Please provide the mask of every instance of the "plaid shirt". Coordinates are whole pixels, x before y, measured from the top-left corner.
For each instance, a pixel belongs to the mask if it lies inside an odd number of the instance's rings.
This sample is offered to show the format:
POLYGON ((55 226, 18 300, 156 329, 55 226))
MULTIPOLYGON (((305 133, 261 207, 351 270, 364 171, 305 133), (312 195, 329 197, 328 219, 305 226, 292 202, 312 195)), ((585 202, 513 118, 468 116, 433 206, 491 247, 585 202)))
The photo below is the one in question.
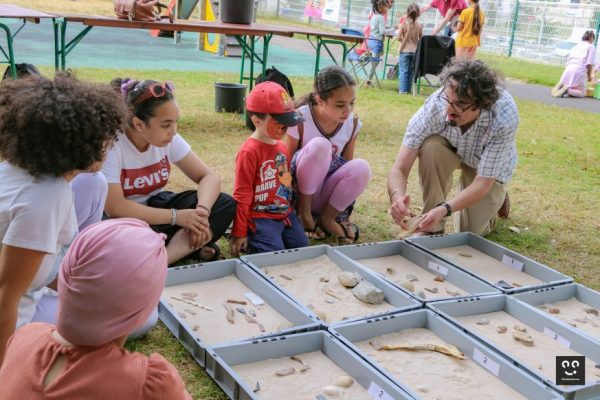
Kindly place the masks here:
POLYGON ((463 134, 460 127, 449 126, 446 122, 446 106, 437 96, 444 88, 440 88, 426 100, 424 104, 413 116, 409 122, 403 142, 405 146, 416 149, 420 148, 427 137, 437 134, 447 139, 456 150, 463 163, 477 170, 477 175, 486 178, 493 178, 501 183, 507 183, 511 178, 517 163, 517 157, 515 137, 519 119, 516 105, 512 97, 507 91, 500 89, 500 96, 498 100, 490 110, 482 110, 480 115, 472 126, 463 134))

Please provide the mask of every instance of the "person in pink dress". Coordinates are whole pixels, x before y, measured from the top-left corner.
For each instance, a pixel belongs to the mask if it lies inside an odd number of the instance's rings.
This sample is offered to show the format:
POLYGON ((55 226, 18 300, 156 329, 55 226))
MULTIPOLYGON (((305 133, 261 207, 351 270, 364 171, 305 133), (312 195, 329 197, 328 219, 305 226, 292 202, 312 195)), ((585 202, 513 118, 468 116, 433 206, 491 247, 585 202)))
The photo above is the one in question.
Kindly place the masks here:
POLYGON ((89 226, 76 237, 61 263, 58 282, 59 314, 56 326, 45 323, 30 323, 17 330, 8 343, 6 355, 0 371, 0 398, 37 400, 82 399, 94 400, 117 399, 154 399, 191 400, 175 367, 159 354, 144 355, 122 349, 130 332, 142 325, 156 308, 165 283, 167 268, 167 254, 164 234, 154 232, 146 222, 129 218, 106 220, 89 226))
POLYGON ((586 93, 586 82, 594 82, 594 76, 595 48, 593 44, 595 37, 594 31, 589 30, 584 33, 581 42, 572 49, 568 57, 566 67, 559 81, 554 87, 551 92, 552 97, 562 97, 567 94, 572 97, 584 97, 586 93))

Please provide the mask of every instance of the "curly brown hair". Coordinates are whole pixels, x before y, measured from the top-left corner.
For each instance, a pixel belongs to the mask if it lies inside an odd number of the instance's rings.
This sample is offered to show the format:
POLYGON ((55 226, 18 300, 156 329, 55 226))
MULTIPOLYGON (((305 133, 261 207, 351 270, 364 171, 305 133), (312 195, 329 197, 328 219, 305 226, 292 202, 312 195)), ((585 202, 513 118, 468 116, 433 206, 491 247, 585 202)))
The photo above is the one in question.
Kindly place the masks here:
POLYGON ((4 81, 0 87, 0 156, 13 165, 24 169, 34 176, 48 175, 61 176, 74 170, 86 170, 96 162, 104 159, 106 150, 117 137, 117 132, 121 127, 126 111, 122 101, 108 85, 100 85, 83 82, 64 74, 58 74, 53 80, 39 77, 4 81))
POLYGON ((489 67, 483 62, 478 60, 470 61, 452 59, 450 63, 445 66, 439 76, 442 86, 454 86, 454 80, 456 83, 454 90, 459 99, 472 101, 475 108, 487 110, 491 109, 500 96, 500 89, 503 84, 503 79, 497 72, 489 67))

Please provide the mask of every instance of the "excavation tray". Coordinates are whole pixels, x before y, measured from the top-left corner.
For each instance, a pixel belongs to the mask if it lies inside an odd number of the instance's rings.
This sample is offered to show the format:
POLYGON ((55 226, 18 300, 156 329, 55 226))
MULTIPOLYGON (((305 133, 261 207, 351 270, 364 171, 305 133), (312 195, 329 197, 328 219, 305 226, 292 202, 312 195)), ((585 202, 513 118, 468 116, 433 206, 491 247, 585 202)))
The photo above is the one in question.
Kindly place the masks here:
MULTIPOLYGON (((569 386, 557 385, 540 372, 537 364, 525 363, 519 356, 521 352, 511 351, 461 323, 455 318, 502 311, 519 320, 526 328, 535 330, 548 336, 556 341, 555 348, 559 356, 561 349, 569 348, 589 358, 596 364, 600 364, 600 346, 588 337, 580 333, 570 326, 558 322, 544 313, 529 306, 509 296, 501 295, 488 297, 446 301, 427 304, 427 307, 446 318, 456 326, 472 335, 482 342, 487 344, 510 360, 517 366, 525 370, 568 399, 596 399, 600 397, 600 383, 587 381, 585 385, 569 386)), ((529 347, 523 346, 520 351, 524 351, 529 347)))
MULTIPOLYGON (((171 268, 167 271, 166 287, 189 283, 209 281, 233 275, 276 311, 287 318, 294 325, 291 327, 259 335, 242 337, 238 340, 223 342, 228 343, 306 331, 318 330, 320 326, 319 321, 312 315, 276 290, 257 273, 237 259, 182 266, 171 268)), ((186 319, 181 318, 177 311, 168 304, 176 301, 162 297, 158 309, 160 318, 167 327, 191 354, 200 366, 204 367, 206 363, 206 348, 210 345, 198 339, 186 319)), ((221 308, 218 312, 225 312, 221 308)), ((215 345, 221 343, 211 343, 215 345)))
MULTIPOLYGON (((260 399, 260 391, 254 394, 255 382, 247 382, 232 368, 237 365, 257 362, 269 359, 287 357, 320 350, 325 356, 342 369, 360 385, 372 393, 377 390, 376 394, 371 397, 381 394, 381 399, 412 399, 409 395, 374 368, 346 347, 329 333, 325 331, 318 331, 277 337, 215 347, 211 349, 206 371, 218 384, 231 399, 241 400, 252 399, 260 399)), ((317 398, 315 394, 298 393, 289 397, 289 399, 304 398, 317 398)))
POLYGON ((310 309, 300 300, 276 282, 262 270, 266 267, 271 271, 278 266, 308 260, 319 256, 326 255, 343 271, 349 271, 358 273, 367 281, 371 283, 383 291, 385 295, 385 301, 394 307, 388 311, 332 322, 320 321, 323 327, 333 326, 343 322, 348 322, 386 314, 422 308, 423 304, 384 279, 377 273, 363 267, 336 251, 333 247, 326 245, 320 245, 296 249, 245 256, 240 259, 254 269, 265 279, 270 282, 280 291, 304 308, 306 313, 311 313, 310 309))
POLYGON ((390 256, 400 256, 413 265, 411 267, 422 269, 428 273, 432 281, 435 276, 443 277, 444 281, 456 286, 466 293, 462 295, 452 296, 444 292, 444 295, 427 297, 430 294, 423 291, 426 297, 420 296, 417 290, 411 292, 398 284, 398 279, 405 279, 405 271, 396 267, 393 275, 383 271, 373 271, 380 274, 392 284, 422 302, 429 302, 475 296, 482 296, 500 294, 499 290, 457 267, 442 260, 419 248, 401 240, 392 241, 337 247, 334 249, 367 269, 373 270, 364 264, 364 260, 390 256))
MULTIPOLYGON (((554 286, 567 283, 571 283, 573 279, 565 275, 500 245, 468 232, 445 235, 437 235, 412 238, 407 239, 408 242, 461 269, 493 286, 504 293, 509 294, 527 291, 543 287, 554 286), (438 249, 454 247, 468 246, 498 261, 503 266, 507 268, 507 273, 511 268, 542 281, 538 284, 532 284, 509 288, 500 286, 495 282, 490 281, 465 264, 467 259, 452 258, 439 254, 438 249)), ((514 282, 507 282, 510 286, 514 282)))
MULTIPOLYGON (((454 345, 469 359, 489 373, 489 380, 498 379, 528 399, 544 400, 549 399, 556 399, 560 397, 548 387, 525 372, 521 370, 505 359, 493 349, 486 345, 479 342, 438 315, 429 310, 417 310, 395 315, 390 315, 353 323, 344 324, 330 329, 333 335, 337 337, 344 343, 404 390, 417 399, 421 398, 418 391, 409 389, 406 381, 391 372, 361 350, 355 343, 364 341, 383 335, 401 331, 407 329, 424 328, 429 330, 445 342, 454 345)), ((461 389, 459 381, 455 386, 448 385, 448 390, 453 393, 460 393, 461 389)), ((428 368, 424 364, 422 368, 428 368)))

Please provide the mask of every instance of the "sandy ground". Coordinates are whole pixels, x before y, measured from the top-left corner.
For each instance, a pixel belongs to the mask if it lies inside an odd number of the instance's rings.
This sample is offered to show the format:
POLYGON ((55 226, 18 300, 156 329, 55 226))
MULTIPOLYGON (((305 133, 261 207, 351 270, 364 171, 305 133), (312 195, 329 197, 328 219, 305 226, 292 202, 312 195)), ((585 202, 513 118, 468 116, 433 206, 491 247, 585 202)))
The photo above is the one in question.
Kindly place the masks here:
POLYGON ((255 393, 263 400, 280 400, 284 399, 313 400, 320 394, 326 399, 343 400, 371 400, 366 389, 354 381, 349 388, 343 388, 335 385, 337 378, 348 375, 345 371, 332 362, 321 350, 297 355, 308 368, 305 372, 300 372, 302 364, 287 357, 272 359, 246 364, 237 365, 232 367, 250 387, 255 388, 258 381, 261 390, 255 393), (285 376, 277 376, 275 372, 286 368, 293 368, 295 373, 285 376), (335 395, 326 395, 331 391, 336 391, 335 395))
POLYGON ((494 284, 499 281, 503 280, 516 287, 520 286, 537 285, 544 283, 544 282, 528 274, 511 268, 492 257, 469 246, 465 245, 445 248, 439 248, 434 250, 435 253, 441 256, 471 272, 494 284))
MULTIPOLYGON (((583 355, 573 350, 543 333, 534 329, 503 311, 489 313, 454 318, 473 332, 478 334, 497 347, 501 349, 517 361, 536 371, 546 379, 555 382, 556 374, 556 356, 578 356, 583 355), (527 346, 513 338, 514 325, 518 325, 527 329, 525 333, 531 336, 534 341, 533 346, 527 346), (486 325, 480 325, 475 322, 485 317, 491 322, 486 325), (506 326, 508 330, 504 333, 497 333, 496 328, 500 325, 506 326)), ((600 379, 600 370, 594 367, 597 363, 586 357, 586 383, 590 384, 600 379)))
POLYGON ((433 279, 437 277, 440 279, 444 276, 430 272, 425 268, 421 267, 405 258, 400 255, 389 256, 367 259, 358 260, 357 262, 381 274, 387 279, 397 285, 403 287, 412 292, 425 299, 437 299, 469 295, 470 293, 446 281, 440 282, 433 279), (407 276, 409 274, 414 275, 418 280, 411 281, 407 276), (437 294, 433 292, 437 289, 437 294))
POLYGON ((202 341, 211 345, 275 332, 293 325, 287 319, 276 311, 268 304, 256 307, 244 297, 244 293, 253 292, 234 275, 229 275, 218 279, 166 287, 163 292, 163 297, 187 323, 202 341), (231 303, 227 303, 234 311, 234 323, 227 322, 227 311, 222 303, 229 299, 246 301, 246 305, 231 303), (193 301, 202 305, 210 307, 213 311, 206 310, 172 298, 185 298, 184 294, 194 294, 193 301), (243 309, 249 316, 254 311, 257 323, 249 323, 244 315, 235 309, 243 309), (261 324, 265 328, 263 333, 260 328, 261 324))
POLYGON ((381 344, 447 344, 430 330, 424 328, 408 329, 380 336, 355 344, 373 360, 388 371, 399 381, 412 390, 422 398, 431 400, 438 399, 452 400, 477 399, 526 399, 524 397, 469 358, 473 355, 465 354, 466 358, 463 360, 433 351, 409 351, 403 350, 383 351, 377 350, 368 343, 375 340, 381 344), (485 381, 485 385, 480 384, 485 381))
POLYGON ((375 305, 362 302, 352 294, 352 290, 345 287, 339 283, 338 277, 342 271, 326 254, 318 257, 295 263, 266 267, 261 270, 272 278, 275 282, 298 300, 306 307, 312 310, 325 322, 331 323, 358 317, 364 317, 375 314, 379 314, 393 310, 395 307, 385 301, 375 305), (331 294, 324 294, 327 290, 331 294))
POLYGON ((595 338, 600 340, 600 317, 598 314, 598 310, 591 307, 586 304, 579 301, 574 297, 568 299, 568 300, 539 305, 538 308, 544 311, 553 317, 561 320, 569 324, 595 338), (557 308, 560 313, 551 313, 550 311, 552 307, 557 308), (590 310, 592 312, 585 312, 586 309, 590 310))

